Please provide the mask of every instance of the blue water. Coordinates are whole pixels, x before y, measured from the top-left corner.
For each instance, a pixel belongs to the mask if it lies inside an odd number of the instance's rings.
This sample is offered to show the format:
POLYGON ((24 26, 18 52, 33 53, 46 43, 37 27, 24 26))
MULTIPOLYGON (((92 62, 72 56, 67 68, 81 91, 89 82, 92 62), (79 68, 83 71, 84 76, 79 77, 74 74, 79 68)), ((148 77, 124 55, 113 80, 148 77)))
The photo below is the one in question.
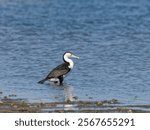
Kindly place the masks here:
POLYGON ((116 98, 123 104, 150 104, 150 2, 147 0, 93 0, 12 0, 0 0, 0 92, 1 90, 0 98, 11 95, 17 95, 13 98, 21 98, 33 102, 63 101, 67 98, 71 98, 75 97, 79 100, 100 100, 116 98), (64 81, 65 86, 53 86, 52 84, 46 83, 42 85, 36 83, 47 75, 49 71, 62 62, 62 56, 64 52, 70 50, 80 57, 80 60, 74 60, 75 64, 73 71, 70 74, 64 81))

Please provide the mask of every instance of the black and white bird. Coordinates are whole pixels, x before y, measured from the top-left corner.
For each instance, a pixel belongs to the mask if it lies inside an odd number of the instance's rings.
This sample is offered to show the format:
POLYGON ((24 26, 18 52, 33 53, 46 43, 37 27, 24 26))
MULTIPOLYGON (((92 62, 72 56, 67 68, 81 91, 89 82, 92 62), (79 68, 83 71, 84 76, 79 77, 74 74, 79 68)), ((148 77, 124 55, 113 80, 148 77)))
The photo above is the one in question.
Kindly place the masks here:
POLYGON ((63 56, 64 63, 63 63, 55 68, 42 80, 37 83, 39 83, 43 84, 44 82, 48 80, 53 82, 55 83, 59 82, 60 85, 64 84, 63 83, 63 81, 67 74, 73 69, 74 65, 74 62, 69 58, 75 58, 79 59, 79 57, 74 55, 72 52, 65 52, 63 56))

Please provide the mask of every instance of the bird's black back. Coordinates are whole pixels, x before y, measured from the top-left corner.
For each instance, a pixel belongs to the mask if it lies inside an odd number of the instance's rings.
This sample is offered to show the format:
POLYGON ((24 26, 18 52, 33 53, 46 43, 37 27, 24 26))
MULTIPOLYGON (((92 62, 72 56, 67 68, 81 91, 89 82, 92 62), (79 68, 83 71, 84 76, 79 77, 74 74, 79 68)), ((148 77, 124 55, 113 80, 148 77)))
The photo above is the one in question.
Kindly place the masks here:
POLYGON ((57 78, 63 75, 66 75, 70 70, 69 66, 68 68, 69 64, 70 63, 66 62, 62 64, 53 69, 47 76, 46 79, 55 78, 57 78))

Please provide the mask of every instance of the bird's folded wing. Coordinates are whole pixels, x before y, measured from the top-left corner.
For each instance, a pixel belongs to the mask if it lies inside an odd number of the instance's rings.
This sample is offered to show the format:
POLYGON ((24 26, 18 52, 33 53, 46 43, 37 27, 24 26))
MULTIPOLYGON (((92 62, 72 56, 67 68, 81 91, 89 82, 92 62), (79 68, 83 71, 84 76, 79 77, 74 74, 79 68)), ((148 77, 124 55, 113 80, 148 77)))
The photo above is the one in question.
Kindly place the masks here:
POLYGON ((68 67, 68 63, 64 63, 60 65, 53 69, 47 76, 47 78, 56 78, 62 75, 63 75, 67 74, 70 70, 68 67))

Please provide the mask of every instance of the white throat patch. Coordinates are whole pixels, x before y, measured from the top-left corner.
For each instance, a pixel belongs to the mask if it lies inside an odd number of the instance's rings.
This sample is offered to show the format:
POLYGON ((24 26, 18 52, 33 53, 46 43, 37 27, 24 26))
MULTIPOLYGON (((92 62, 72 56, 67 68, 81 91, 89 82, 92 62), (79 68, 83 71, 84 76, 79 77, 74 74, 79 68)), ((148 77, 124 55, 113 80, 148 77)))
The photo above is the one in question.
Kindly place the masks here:
POLYGON ((64 58, 65 61, 69 63, 69 68, 72 69, 74 65, 74 62, 70 59, 66 56, 68 55, 65 55, 64 58))
POLYGON ((73 61, 71 59, 69 63, 69 68, 72 69, 73 69, 74 65, 73 61))

